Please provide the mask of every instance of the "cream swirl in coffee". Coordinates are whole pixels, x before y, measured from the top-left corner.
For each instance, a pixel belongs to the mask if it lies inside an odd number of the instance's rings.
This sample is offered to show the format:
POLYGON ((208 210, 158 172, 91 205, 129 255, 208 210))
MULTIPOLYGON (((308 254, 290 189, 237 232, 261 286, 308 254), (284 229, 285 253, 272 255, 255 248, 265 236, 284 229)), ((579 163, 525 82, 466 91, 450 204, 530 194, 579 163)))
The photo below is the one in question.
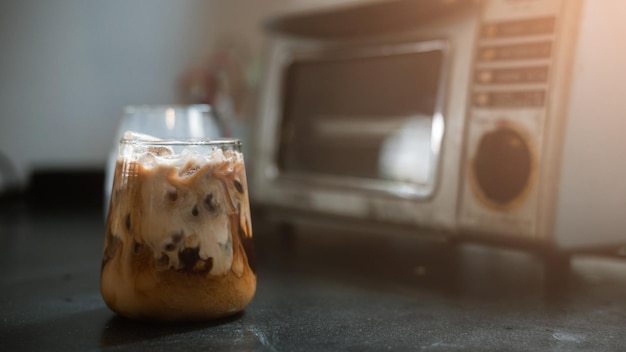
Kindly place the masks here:
POLYGON ((242 154, 235 148, 227 148, 217 145, 194 144, 178 153, 166 142, 152 141, 148 137, 126 134, 127 143, 122 142, 116 169, 108 218, 102 266, 101 287, 103 297, 108 306, 117 313, 133 318, 168 320, 194 320, 221 317, 241 310, 248 304, 255 292, 256 282, 252 236, 245 170, 242 154))

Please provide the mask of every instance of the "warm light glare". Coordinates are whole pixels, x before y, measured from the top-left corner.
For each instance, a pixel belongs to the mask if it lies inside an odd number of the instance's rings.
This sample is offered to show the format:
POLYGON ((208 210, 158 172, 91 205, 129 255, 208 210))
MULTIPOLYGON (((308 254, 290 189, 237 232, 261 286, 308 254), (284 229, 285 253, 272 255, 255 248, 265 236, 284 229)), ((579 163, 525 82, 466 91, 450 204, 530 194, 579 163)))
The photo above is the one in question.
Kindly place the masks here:
POLYGON ((379 173, 387 179, 403 182, 408 182, 420 184, 427 184, 430 179, 432 155, 434 148, 432 148, 433 133, 437 131, 436 123, 435 122, 436 118, 431 121, 430 117, 425 115, 415 115, 406 119, 402 127, 395 132, 387 136, 381 148, 379 160, 379 173))
POLYGON ((176 115, 174 109, 170 109, 172 108, 166 110, 166 125, 169 130, 173 130, 175 126, 176 120, 176 115))
POLYGON ((434 154, 438 154, 440 151, 440 147, 443 136, 444 130, 444 121, 443 117, 440 113, 436 113, 433 118, 432 123, 431 149, 434 154))
POLYGON ((202 112, 197 110, 191 109, 188 114, 189 116, 189 133, 192 138, 201 138, 205 135, 202 112))

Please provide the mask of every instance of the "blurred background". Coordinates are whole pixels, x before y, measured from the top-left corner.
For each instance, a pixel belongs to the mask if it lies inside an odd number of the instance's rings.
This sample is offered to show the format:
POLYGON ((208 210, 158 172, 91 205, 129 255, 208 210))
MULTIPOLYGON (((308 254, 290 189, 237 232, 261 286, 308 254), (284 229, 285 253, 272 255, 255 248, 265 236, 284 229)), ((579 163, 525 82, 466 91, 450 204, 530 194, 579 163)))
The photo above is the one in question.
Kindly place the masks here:
POLYGON ((104 169, 107 155, 114 142, 116 125, 125 105, 189 103, 209 99, 206 94, 199 96, 189 88, 194 80, 202 79, 219 64, 219 60, 226 55, 230 61, 229 66, 239 87, 236 93, 236 113, 244 126, 251 117, 255 90, 259 80, 264 40, 261 28, 263 20, 272 14, 331 3, 327 1, 299 0, 179 0, 129 0, 94 1, 68 0, 46 1, 0 1, 0 108, 0 194, 24 190, 38 179, 38 174, 65 171, 86 173, 97 176, 104 169))
MULTIPOLYGON (((233 123, 232 133, 250 147, 249 127, 255 119, 263 72, 280 60, 268 45, 268 33, 263 30, 269 19, 291 18, 272 22, 272 30, 317 38, 359 35, 375 37, 388 30, 392 41, 407 40, 395 34, 422 24, 425 31, 417 36, 430 38, 432 31, 455 45, 450 59, 450 77, 455 77, 445 100, 447 149, 440 166, 429 160, 432 140, 425 143, 429 192, 441 181, 441 189, 432 203, 407 203, 407 209, 400 198, 392 210, 381 196, 364 206, 370 192, 347 206, 336 206, 334 188, 327 189, 323 203, 316 188, 303 198, 293 197, 267 178, 252 186, 259 193, 254 200, 365 219, 443 227, 456 231, 457 226, 477 229, 477 232, 540 234, 539 224, 549 230, 551 215, 545 209, 558 209, 561 233, 567 240, 578 234, 576 245, 592 243, 596 236, 585 234, 602 229, 609 233, 611 241, 623 243, 624 119, 618 117, 623 105, 620 89, 625 76, 619 42, 607 39, 626 32, 619 16, 625 11, 624 1, 582 2, 579 38, 564 36, 560 47, 565 49, 551 57, 554 22, 539 16, 539 26, 519 27, 518 22, 509 28, 531 30, 513 62, 479 62, 489 75, 499 71, 513 76, 513 81, 494 88, 494 103, 528 105, 530 112, 477 106, 476 121, 465 121, 477 26, 473 21, 478 1, 391 1, 391 0, 110 0, 108 1, 55 0, 0 1, 0 200, 23 199, 24 193, 32 204, 60 202, 81 207, 87 203, 102 207, 104 172, 110 150, 117 144, 116 129, 125 105, 209 103, 233 123), (464 163, 479 153, 486 161, 482 170, 486 176, 478 189, 464 163), (282 16, 358 4, 361 10, 323 17, 282 16), (571 89, 571 92, 554 91, 553 100, 545 99, 549 66, 557 86, 571 89), (533 76, 527 65, 542 65, 539 82, 516 82, 515 77, 533 76), (536 147, 542 168, 538 174, 530 157, 536 147), (526 61, 523 57, 543 48, 546 57, 526 61), (483 148, 483 139, 497 131, 495 141, 483 148), (548 104, 550 115, 541 109, 533 111, 534 103, 548 104), (496 202, 495 208, 484 200, 485 188, 496 202), (499 142, 512 151, 501 159, 499 142), (505 206, 524 200, 514 212, 505 206), (532 182, 535 172, 542 178, 536 188, 532 182), (424 219, 414 215, 415 209, 423 207, 424 219), (511 89, 511 95, 497 94, 496 90, 511 89), (557 118, 567 111, 567 125, 557 118), (566 166, 561 180, 559 162, 566 166), (498 171, 513 170, 503 177, 498 171), (563 137, 563 158, 559 155, 563 137), (549 31, 534 33, 537 28, 549 31)), ((386 125, 398 134, 387 134, 369 121, 378 139, 360 141, 364 120, 382 120, 379 117, 400 116, 403 124, 408 113, 425 113, 413 105, 413 81, 401 70, 385 70, 384 66, 370 68, 361 77, 371 78, 368 85, 350 77, 343 93, 332 78, 349 76, 347 74, 318 75, 316 70, 301 86, 327 93, 327 106, 314 93, 308 104, 296 103, 293 115, 319 122, 321 117, 328 117, 328 140, 333 140, 333 128, 357 136, 354 140, 368 145, 370 158, 359 157, 378 172, 378 149, 386 139, 402 140, 403 125, 386 125), (368 87, 383 87, 383 78, 391 77, 387 83, 404 95, 390 89, 371 89, 373 97, 381 91, 389 94, 380 100, 389 105, 361 104, 368 87), (332 124, 337 116, 357 116, 343 125, 332 124), (407 97, 407 107, 395 101, 399 96, 407 97)), ((264 113, 267 128, 258 133, 262 152, 277 141, 290 147, 280 156, 285 170, 313 165, 317 156, 326 156, 312 147, 311 162, 301 157, 297 144, 284 143, 271 125, 272 114, 264 113)), ((424 118, 406 129, 443 134, 442 119, 429 122, 441 88, 424 89, 430 95, 419 93, 429 105, 424 118)), ((489 104, 489 83, 475 85, 477 104, 489 104)), ((498 9, 498 4, 509 4, 516 12, 537 4, 562 4, 557 1, 523 2, 522 6, 502 1, 489 2, 498 9)), ((339 147, 326 154, 339 155, 337 149, 349 156, 353 149, 341 149, 344 137, 334 146, 322 138, 318 145, 339 147)), ((270 156, 260 153, 246 160, 267 165, 270 156)), ((435 57, 419 67, 443 67, 443 59, 435 57)), ((356 162, 335 164, 346 166, 339 171, 352 176, 356 162)), ((355 193, 349 188, 339 195, 350 201, 355 193)), ((389 157, 388 162, 405 167, 407 163, 389 157)), ((309 125, 303 124, 302 135, 309 135, 309 125)), ((416 146, 406 143, 409 157, 416 146)), ((275 105, 271 94, 262 101, 275 105)), ((509 38, 484 38, 485 43, 509 38)))

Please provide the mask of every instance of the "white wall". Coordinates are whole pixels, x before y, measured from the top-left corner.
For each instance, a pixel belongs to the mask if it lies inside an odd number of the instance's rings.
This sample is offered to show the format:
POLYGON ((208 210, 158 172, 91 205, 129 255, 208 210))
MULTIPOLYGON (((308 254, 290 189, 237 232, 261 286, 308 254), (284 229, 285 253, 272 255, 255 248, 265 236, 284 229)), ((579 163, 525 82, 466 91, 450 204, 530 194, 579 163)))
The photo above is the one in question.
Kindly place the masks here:
POLYGON ((175 80, 185 69, 202 63, 217 46, 234 38, 247 52, 251 61, 258 63, 261 59, 265 38, 261 30, 262 21, 275 14, 370 0, 70 0, 14 0, 0 2, 0 192, 8 185, 1 158, 7 156, 17 170, 18 178, 23 185, 32 170, 38 168, 104 168, 106 156, 113 141, 117 120, 123 106, 133 104, 176 103, 175 80))
POLYGON ((22 182, 35 167, 103 167, 122 105, 142 103, 166 103, 175 101, 175 80, 182 70, 202 59, 208 50, 212 39, 210 2, 197 0, 53 0, 0 1, 0 152, 12 161, 22 182))

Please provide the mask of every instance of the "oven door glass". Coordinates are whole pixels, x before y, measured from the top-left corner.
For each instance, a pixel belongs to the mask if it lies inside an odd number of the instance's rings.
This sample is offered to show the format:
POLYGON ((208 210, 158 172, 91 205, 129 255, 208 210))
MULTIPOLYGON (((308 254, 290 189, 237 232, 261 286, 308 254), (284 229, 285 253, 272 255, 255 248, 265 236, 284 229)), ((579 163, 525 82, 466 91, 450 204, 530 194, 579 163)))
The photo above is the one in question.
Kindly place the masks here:
POLYGON ((443 40, 370 47, 360 47, 338 51, 322 51, 294 54, 285 66, 283 80, 282 108, 277 165, 281 176, 303 178, 313 182, 385 191, 410 196, 428 196, 433 192, 444 124, 441 108, 443 96, 444 69, 447 50, 443 40))

